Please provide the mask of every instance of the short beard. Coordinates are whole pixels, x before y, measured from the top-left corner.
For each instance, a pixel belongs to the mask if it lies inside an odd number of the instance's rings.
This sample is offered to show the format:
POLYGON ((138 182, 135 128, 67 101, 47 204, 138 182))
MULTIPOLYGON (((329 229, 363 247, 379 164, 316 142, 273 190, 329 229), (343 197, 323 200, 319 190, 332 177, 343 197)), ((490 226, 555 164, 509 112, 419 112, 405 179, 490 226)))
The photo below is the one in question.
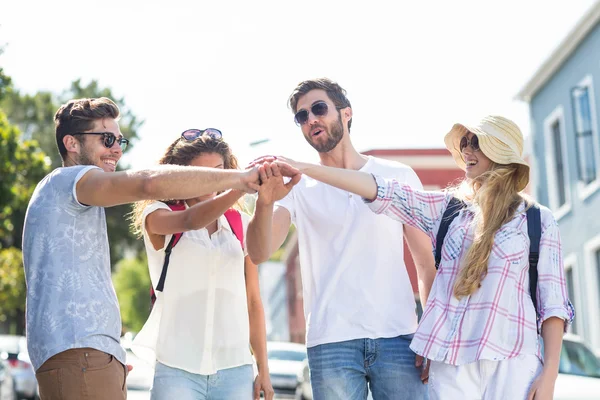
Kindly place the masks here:
POLYGON ((320 153, 327 153, 331 151, 336 147, 343 137, 344 132, 343 127, 343 123, 341 117, 341 113, 339 113, 337 123, 334 122, 329 128, 329 136, 327 140, 322 144, 317 144, 312 141, 310 137, 305 136, 305 138, 310 145, 316 150, 320 153))
POLYGON ((80 152, 76 159, 78 165, 95 165, 95 164, 89 154, 85 146, 84 141, 80 141, 80 152))

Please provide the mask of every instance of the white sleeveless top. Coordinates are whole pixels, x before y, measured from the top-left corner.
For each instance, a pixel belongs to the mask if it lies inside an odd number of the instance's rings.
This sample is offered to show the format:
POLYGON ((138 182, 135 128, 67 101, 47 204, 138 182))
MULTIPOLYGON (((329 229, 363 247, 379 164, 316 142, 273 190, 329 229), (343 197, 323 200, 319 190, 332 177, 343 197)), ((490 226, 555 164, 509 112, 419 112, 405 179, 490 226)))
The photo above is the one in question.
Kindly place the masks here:
MULTIPOLYGON (((156 292, 156 301, 152 311, 143 328, 134 339, 132 350, 137 356, 150 362, 158 361, 166 365, 202 375, 214 374, 219 370, 253 363, 249 341, 249 321, 246 292, 244 264, 245 253, 225 217, 218 218, 218 230, 209 236, 207 229, 185 232, 172 251, 163 292, 156 292)), ((145 218, 151 213, 159 209, 171 210, 164 202, 154 202, 143 211, 143 234, 152 284, 155 289, 160 277, 165 255, 164 249, 173 235, 165 236, 165 246, 159 250, 155 250, 145 229, 145 218)), ((241 212, 244 238, 249 221, 249 216, 241 212)))

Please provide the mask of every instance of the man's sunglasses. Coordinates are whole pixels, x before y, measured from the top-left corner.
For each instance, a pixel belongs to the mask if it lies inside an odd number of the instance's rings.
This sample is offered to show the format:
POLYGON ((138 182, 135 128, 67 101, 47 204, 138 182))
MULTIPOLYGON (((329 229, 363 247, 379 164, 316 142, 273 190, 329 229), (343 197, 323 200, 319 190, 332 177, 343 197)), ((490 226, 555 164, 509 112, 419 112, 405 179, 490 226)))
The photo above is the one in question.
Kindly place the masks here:
POLYGON ((480 150, 480 149, 478 141, 478 137, 475 135, 473 135, 470 141, 466 135, 461 138, 459 147, 461 152, 468 146, 470 145, 474 153, 475 152, 476 152, 480 150))
POLYGON ((116 140, 117 141, 122 151, 124 152, 129 144, 129 140, 125 138, 121 137, 117 139, 114 133, 110 132, 78 132, 71 134, 72 136, 79 135, 98 135, 103 136, 103 143, 106 148, 112 148, 116 140))
MULTIPOLYGON (((328 105, 323 101, 319 101, 312 105, 310 110, 314 116, 319 117, 325 117, 328 113, 328 105)), ((309 111, 305 110, 299 110, 295 115, 294 120, 297 125, 301 126, 307 123, 309 118, 309 111)))
POLYGON ((206 135, 214 139, 222 139, 222 133, 220 130, 213 128, 208 128, 203 130, 197 129, 189 129, 183 132, 182 132, 181 136, 188 141, 192 141, 204 135, 206 135))

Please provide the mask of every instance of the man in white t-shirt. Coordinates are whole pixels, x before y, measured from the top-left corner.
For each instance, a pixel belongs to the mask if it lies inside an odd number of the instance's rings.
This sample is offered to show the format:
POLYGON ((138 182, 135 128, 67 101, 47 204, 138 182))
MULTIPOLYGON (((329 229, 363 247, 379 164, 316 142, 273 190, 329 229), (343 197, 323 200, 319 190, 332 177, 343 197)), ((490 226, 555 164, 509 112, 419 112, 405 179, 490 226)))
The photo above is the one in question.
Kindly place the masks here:
MULTIPOLYGON (((423 233, 386 217, 372 213, 359 197, 304 176, 292 190, 292 185, 266 185, 259 193, 255 214, 248 228, 247 246, 250 257, 256 263, 265 261, 283 242, 293 221, 297 228, 307 334, 308 357, 314 399, 366 399, 368 384, 375 399, 427 399, 426 382, 427 377, 423 364, 408 347, 417 326, 415 301, 403 257, 403 232, 417 267, 421 300, 425 304, 435 273, 435 268, 430 239, 423 233)), ((419 179, 411 168, 403 164, 362 155, 355 150, 350 139, 352 109, 345 92, 337 83, 325 78, 301 82, 290 97, 289 104, 307 142, 318 152, 322 165, 365 171, 410 183, 414 188, 423 189, 419 179)), ((262 179, 282 179, 264 167, 262 179)))

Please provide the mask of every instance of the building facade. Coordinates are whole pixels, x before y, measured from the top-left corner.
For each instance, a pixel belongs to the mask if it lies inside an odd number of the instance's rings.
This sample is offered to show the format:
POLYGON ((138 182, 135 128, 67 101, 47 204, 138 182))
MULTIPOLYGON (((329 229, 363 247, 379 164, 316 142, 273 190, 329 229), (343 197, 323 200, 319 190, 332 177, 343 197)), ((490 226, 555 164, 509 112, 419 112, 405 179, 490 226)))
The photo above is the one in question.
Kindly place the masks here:
POLYGON ((576 315, 571 331, 581 336, 596 352, 600 354, 600 219, 596 218, 600 209, 600 134, 598 122, 599 109, 597 101, 600 91, 600 2, 596 2, 519 93, 516 97, 529 103, 531 123, 531 133, 529 140, 535 186, 532 190, 538 201, 552 209, 561 231, 566 280, 570 298, 576 308, 576 315))

